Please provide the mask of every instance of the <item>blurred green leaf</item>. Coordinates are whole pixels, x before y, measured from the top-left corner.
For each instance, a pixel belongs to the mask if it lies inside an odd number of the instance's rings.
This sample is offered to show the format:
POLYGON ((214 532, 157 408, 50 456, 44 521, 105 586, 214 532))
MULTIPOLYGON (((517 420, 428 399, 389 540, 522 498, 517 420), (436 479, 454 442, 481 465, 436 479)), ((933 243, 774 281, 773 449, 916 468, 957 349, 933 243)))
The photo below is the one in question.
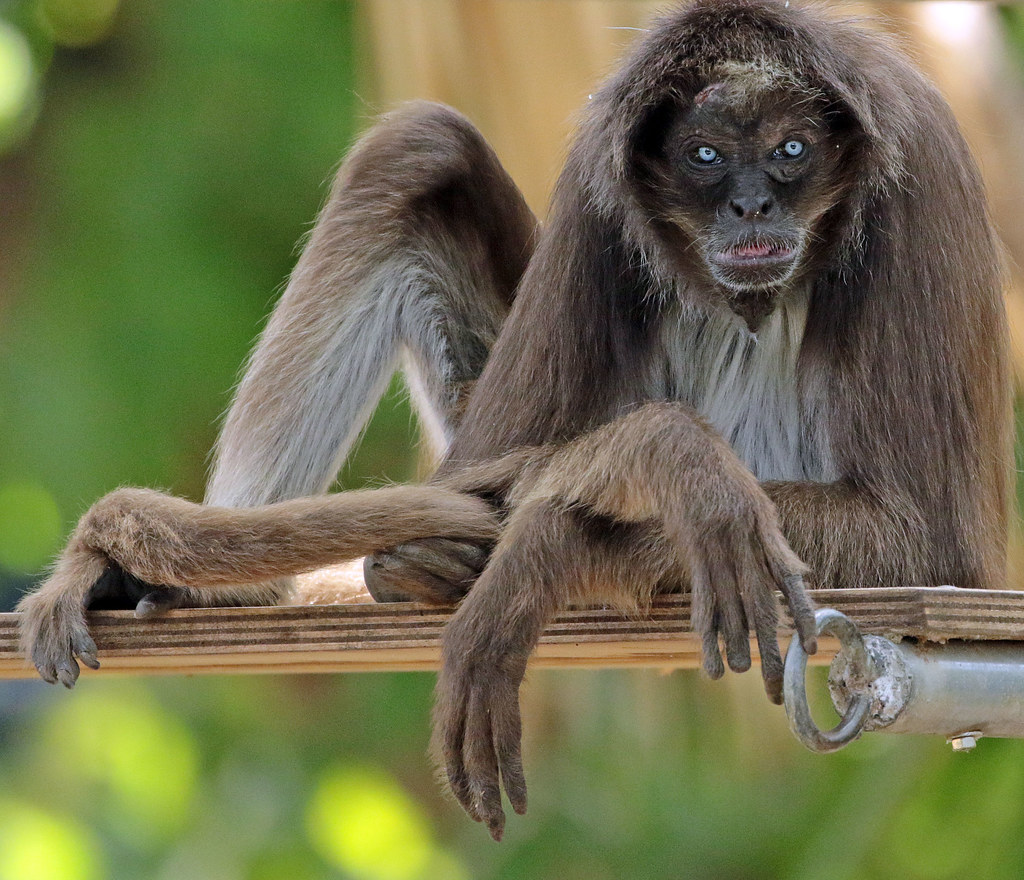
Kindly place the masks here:
POLYGON ((331 767, 319 781, 307 811, 307 827, 314 846, 329 862, 358 880, 461 880, 469 877, 455 859, 440 850, 431 838, 425 816, 385 772, 366 766, 343 766, 331 767))
POLYGON ((9 798, 0 798, 0 880, 95 880, 105 875, 99 851, 95 839, 75 822, 39 810, 24 802, 9 798))
POLYGON ((37 570, 47 563, 59 549, 62 532, 62 525, 60 511, 53 497, 45 487, 30 482, 13 482, 0 485, 0 566, 16 572, 29 572, 37 570))
POLYGON ((30 46, 27 40, 19 30, 0 19, 0 155, 19 142, 28 132, 38 110, 37 74, 30 46))
POLYGON ((56 43, 64 46, 81 47, 92 45, 106 38, 111 31, 120 0, 39 0, 40 16, 56 43))
POLYGON ((143 848, 178 835, 192 816, 198 774, 196 746, 188 730, 138 686, 118 694, 85 690, 50 714, 42 734, 40 747, 54 759, 45 772, 67 794, 77 788, 75 800, 81 803, 93 803, 119 835, 143 848))

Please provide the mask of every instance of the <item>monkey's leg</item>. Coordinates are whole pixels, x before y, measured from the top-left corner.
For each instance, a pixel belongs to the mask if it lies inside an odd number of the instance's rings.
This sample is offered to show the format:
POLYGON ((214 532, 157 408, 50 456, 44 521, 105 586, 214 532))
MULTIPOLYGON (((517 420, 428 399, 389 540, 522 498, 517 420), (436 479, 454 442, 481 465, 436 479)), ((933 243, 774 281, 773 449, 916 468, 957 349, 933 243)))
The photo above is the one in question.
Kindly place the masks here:
POLYGON ((461 114, 442 106, 417 102, 386 117, 355 146, 340 171, 308 243, 251 359, 218 441, 207 501, 222 506, 252 506, 325 491, 372 411, 404 349, 414 367, 417 403, 429 409, 426 420, 445 436, 459 416, 463 387, 479 375, 532 251, 536 221, 519 192, 477 130, 461 114))
MULTIPOLYGON (((460 413, 468 385, 480 374, 533 248, 536 220, 489 146, 468 120, 447 107, 418 102, 387 116, 354 147, 342 168, 288 284, 250 360, 218 441, 206 501, 217 506, 249 507, 325 492, 354 444, 403 355, 415 403, 430 437, 442 449, 460 413)), ((476 545, 439 540, 412 548, 413 564, 439 561, 448 580, 409 585, 414 596, 431 587, 439 598, 456 573, 474 579, 486 556, 476 545)), ((150 611, 192 603, 198 597, 171 589, 146 592, 145 585, 114 576, 108 579, 108 602, 129 606, 141 591, 150 611)), ((240 587, 221 598, 233 604, 273 603, 290 587, 288 580, 240 587)))
MULTIPOLYGON (((193 605, 219 604, 224 591, 233 596, 236 585, 290 576, 327 564, 363 556, 391 541, 405 542, 434 537, 440 532, 457 540, 490 544, 497 538, 498 525, 489 505, 476 497, 435 487, 405 486, 286 501, 263 507, 240 510, 199 505, 148 490, 120 489, 97 502, 79 523, 49 579, 20 603, 23 650, 47 681, 73 686, 79 671, 76 658, 95 668, 96 649, 88 632, 84 611, 94 590, 107 591, 104 574, 111 565, 158 594, 169 585, 186 588, 193 605)), ((141 613, 150 599, 148 594, 138 601, 141 613)))

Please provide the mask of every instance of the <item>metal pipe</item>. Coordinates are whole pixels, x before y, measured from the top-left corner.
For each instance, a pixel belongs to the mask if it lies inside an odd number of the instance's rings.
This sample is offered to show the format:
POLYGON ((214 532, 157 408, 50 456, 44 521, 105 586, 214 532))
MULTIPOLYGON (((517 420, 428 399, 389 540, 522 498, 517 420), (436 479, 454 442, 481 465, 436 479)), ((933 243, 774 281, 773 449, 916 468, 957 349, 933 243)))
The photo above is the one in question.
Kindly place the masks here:
POLYGON ((871 699, 871 708, 864 729, 889 732, 943 735, 956 745, 971 747, 965 740, 973 733, 975 741, 980 736, 1024 738, 1024 642, 949 642, 945 644, 903 642, 898 645, 878 636, 869 636, 863 641, 880 674, 866 687, 844 652, 838 654, 830 669, 829 687, 836 710, 842 713, 855 695, 867 693, 871 699))
POLYGON ((956 751, 972 750, 981 736, 1024 738, 1024 642, 983 642, 951 641, 944 644, 903 642, 899 644, 878 636, 863 637, 854 623, 834 608, 816 611, 817 633, 827 632, 839 638, 841 649, 831 664, 828 682, 832 703, 843 720, 831 731, 821 731, 810 716, 805 689, 806 657, 797 638, 792 640, 786 659, 783 690, 786 711, 794 734, 811 750, 821 753, 839 750, 866 731, 944 735, 956 751))

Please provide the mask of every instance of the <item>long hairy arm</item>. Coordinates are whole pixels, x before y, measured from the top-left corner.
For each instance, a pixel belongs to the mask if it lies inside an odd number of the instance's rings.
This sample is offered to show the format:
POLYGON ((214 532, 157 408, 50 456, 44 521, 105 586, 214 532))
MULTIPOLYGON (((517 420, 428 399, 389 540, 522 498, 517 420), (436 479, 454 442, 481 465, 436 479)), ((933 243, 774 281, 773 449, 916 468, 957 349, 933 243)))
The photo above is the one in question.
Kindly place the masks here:
MULTIPOLYGON (((441 535, 489 545, 497 539, 498 524, 489 505, 475 497, 437 487, 408 486, 293 500, 246 510, 204 506, 147 489, 120 489, 101 499, 82 518, 47 581, 20 602, 22 648, 45 680, 73 687, 79 672, 77 659, 94 668, 98 665, 95 645, 88 631, 85 612, 92 589, 104 590, 104 579, 110 572, 153 585, 183 587, 201 598, 196 604, 220 604, 225 595, 230 599, 234 585, 255 583, 306 572, 326 564, 353 559, 397 541, 409 541, 441 535)), ((142 602, 159 602, 160 592, 150 587, 142 602)))

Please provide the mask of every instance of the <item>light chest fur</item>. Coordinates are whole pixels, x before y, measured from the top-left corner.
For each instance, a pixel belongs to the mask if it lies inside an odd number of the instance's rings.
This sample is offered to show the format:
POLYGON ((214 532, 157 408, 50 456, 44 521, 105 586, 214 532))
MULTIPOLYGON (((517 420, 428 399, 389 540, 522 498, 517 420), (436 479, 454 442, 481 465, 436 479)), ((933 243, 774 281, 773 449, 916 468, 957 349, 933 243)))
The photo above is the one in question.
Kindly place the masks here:
POLYGON ((828 442, 824 390, 816 376, 805 373, 798 382, 797 367, 807 316, 807 296, 780 305, 755 336, 729 315, 710 315, 684 308, 667 315, 661 330, 660 350, 654 376, 656 395, 687 402, 716 429, 760 480, 797 480, 828 481, 837 478, 828 442))

